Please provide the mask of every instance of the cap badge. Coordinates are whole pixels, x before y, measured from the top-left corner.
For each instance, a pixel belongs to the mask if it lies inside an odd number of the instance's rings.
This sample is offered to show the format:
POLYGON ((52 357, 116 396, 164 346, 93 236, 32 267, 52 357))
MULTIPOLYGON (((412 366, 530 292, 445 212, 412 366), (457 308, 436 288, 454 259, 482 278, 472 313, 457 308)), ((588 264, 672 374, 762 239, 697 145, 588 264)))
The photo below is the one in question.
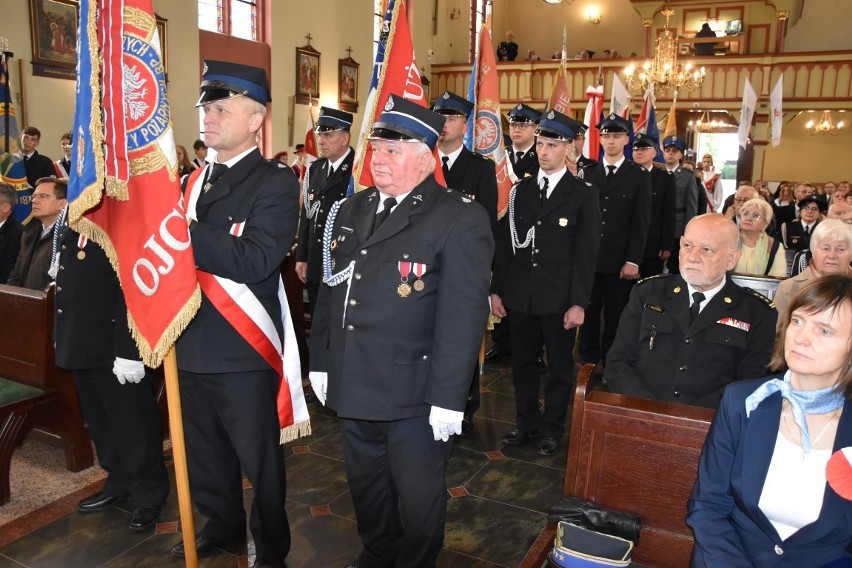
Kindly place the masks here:
POLYGON ((516 108, 518 110, 522 110, 523 106, 523 105, 519 103, 516 108))
POLYGON ((555 118, 555 114, 554 111, 551 110, 548 114, 547 117, 549 120, 553 120, 555 118))
POLYGON ((392 98, 388 98, 388 99, 384 108, 385 111, 389 111, 393 109, 394 105, 392 98))
POLYGON ((318 115, 321 116, 325 115, 324 114, 324 109, 322 108, 320 108, 318 115))
POLYGON ((568 221, 567 218, 560 218, 558 222, 561 227, 565 227, 568 225, 568 221))
POLYGON ((450 98, 450 96, 448 92, 444 92, 442 98, 446 100, 450 98))

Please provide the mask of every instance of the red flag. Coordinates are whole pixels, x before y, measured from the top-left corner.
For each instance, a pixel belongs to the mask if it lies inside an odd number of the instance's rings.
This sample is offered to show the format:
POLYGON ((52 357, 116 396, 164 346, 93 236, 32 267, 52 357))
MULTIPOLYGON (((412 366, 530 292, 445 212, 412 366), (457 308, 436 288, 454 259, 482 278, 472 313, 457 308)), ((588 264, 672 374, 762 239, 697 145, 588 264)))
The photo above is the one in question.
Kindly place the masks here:
POLYGON ((566 115, 570 115, 570 94, 567 82, 567 76, 564 68, 560 66, 557 76, 556 81, 553 86, 551 94, 547 104, 547 109, 551 109, 566 115))
POLYGON ((501 113, 500 108, 499 81, 494 51, 490 32, 488 26, 484 24, 481 29, 478 56, 479 60, 474 65, 477 75, 474 117, 475 115, 473 138, 476 152, 494 160, 498 185, 498 197, 497 210, 498 218, 504 216, 508 203, 509 195, 513 182, 513 174, 504 143, 500 118, 501 113))
POLYGON ((78 79, 86 88, 79 88, 75 121, 75 139, 88 138, 89 142, 80 145, 69 193, 69 223, 74 229, 98 243, 105 250, 119 277, 126 300, 129 322, 144 362, 156 367, 197 311, 200 301, 194 260, 179 183, 175 146, 163 71, 161 46, 151 0, 99 0, 97 12, 88 9, 95 2, 87 0, 87 18, 81 24, 81 41, 87 44, 79 56, 92 71, 78 79))
POLYGON ((647 133, 650 101, 650 91, 646 91, 643 99, 643 103, 635 124, 634 131, 636 133, 647 133))
MULTIPOLYGON (((306 154, 316 159, 318 155, 317 145, 315 133, 315 126, 312 114, 309 106, 309 118, 306 124, 305 142, 304 143, 306 154)), ((310 163, 313 160, 306 160, 306 164, 310 163)))
POLYGON ((584 155, 593 160, 598 160, 600 153, 600 140, 599 131, 597 128, 601 117, 603 105, 603 87, 600 85, 596 87, 589 86, 586 91, 586 95, 588 102, 584 118, 584 123, 589 127, 584 145, 584 155))

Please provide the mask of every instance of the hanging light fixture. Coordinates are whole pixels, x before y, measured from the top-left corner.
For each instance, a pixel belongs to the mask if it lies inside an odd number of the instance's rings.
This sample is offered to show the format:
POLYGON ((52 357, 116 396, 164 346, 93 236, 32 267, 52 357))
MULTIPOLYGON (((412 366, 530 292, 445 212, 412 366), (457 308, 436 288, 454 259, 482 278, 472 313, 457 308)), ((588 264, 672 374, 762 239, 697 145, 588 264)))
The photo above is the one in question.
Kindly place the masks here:
POLYGON ((845 126, 844 120, 834 123, 830 111, 826 110, 822 114, 818 122, 811 120, 806 123, 805 127, 808 132, 812 134, 826 134, 837 135, 845 126))
POLYGON ((669 26, 669 19, 675 11, 667 8, 661 12, 666 18, 666 24, 663 34, 657 38, 655 45, 654 58, 645 62, 642 67, 638 68, 632 64, 625 69, 626 80, 628 89, 638 93, 644 92, 653 87, 657 93, 666 93, 672 88, 678 91, 686 91, 693 90, 701 86, 705 78, 705 68, 693 69, 692 63, 678 64, 678 45, 676 39, 669 26))
POLYGON ((712 115, 705 110, 702 113, 699 119, 695 121, 689 120, 688 125, 698 132, 706 133, 717 132, 723 132, 733 128, 732 124, 720 119, 713 118, 712 115))

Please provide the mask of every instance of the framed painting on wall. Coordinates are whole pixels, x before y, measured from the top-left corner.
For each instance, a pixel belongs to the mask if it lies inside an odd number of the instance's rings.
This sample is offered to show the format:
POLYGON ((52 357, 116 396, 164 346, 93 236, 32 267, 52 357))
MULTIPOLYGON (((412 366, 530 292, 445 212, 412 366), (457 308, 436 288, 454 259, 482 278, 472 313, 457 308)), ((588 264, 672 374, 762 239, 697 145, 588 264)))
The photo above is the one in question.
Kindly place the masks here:
POLYGON ((296 48, 296 102, 302 104, 308 104, 311 99, 318 100, 320 96, 319 91, 320 61, 321 54, 308 44, 308 45, 296 48))
POLYGON ((348 58, 339 60, 338 87, 338 104, 340 109, 354 113, 358 111, 359 64, 349 56, 348 58))
POLYGON ((77 27, 79 19, 79 3, 75 0, 30 0, 30 14, 33 74, 43 76, 70 79, 76 79, 76 61, 77 27))

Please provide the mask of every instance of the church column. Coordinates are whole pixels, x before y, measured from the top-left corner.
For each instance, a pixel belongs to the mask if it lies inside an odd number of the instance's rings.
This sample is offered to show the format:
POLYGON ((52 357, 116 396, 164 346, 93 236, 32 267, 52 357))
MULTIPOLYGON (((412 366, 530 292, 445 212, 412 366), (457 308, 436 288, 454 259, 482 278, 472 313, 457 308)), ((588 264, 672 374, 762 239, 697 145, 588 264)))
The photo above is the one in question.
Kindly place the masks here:
POLYGON ((651 38, 653 22, 653 18, 644 18, 642 21, 644 28, 644 52, 643 57, 647 58, 651 57, 651 45, 652 43, 651 38))
POLYGON ((787 23, 790 13, 788 10, 782 10, 775 13, 778 20, 776 35, 775 53, 784 53, 784 45, 786 33, 787 23))

